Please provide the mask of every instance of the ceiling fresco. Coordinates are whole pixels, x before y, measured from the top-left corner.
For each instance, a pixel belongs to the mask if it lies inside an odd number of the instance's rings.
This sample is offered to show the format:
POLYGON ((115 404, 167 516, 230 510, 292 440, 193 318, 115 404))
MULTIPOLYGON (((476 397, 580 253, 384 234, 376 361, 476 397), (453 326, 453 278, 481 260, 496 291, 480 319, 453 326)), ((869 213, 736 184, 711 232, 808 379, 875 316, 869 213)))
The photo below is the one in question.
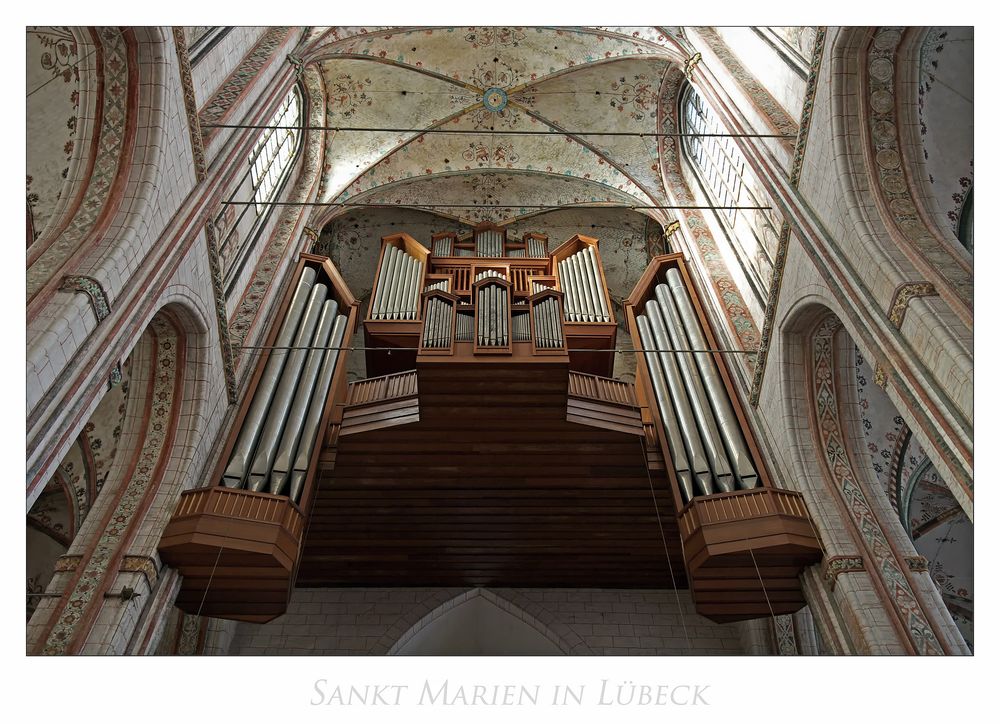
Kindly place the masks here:
POLYGON ((918 104, 920 128, 927 173, 940 210, 947 215, 953 232, 958 236, 962 209, 973 184, 973 28, 935 27, 929 29, 920 51, 921 66, 918 104))
POLYGON ((350 203, 365 203, 394 204, 418 207, 433 199, 436 213, 470 224, 488 221, 500 223, 539 213, 539 207, 596 204, 635 204, 637 200, 623 191, 585 179, 544 171, 504 171, 484 169, 476 172, 458 172, 420 176, 390 183, 350 198, 350 203))
MULTIPOLYGON (((333 128, 354 127, 393 130, 333 131, 328 134, 320 201, 406 203, 432 195, 438 205, 453 201, 454 208, 434 210, 469 224, 484 220, 506 222, 530 212, 529 204, 602 202, 635 206, 665 205, 666 195, 658 171, 656 140, 658 91, 663 75, 685 56, 677 42, 678 29, 638 28, 452 27, 444 28, 331 28, 314 30, 308 59, 320 63, 327 92, 327 124, 333 128), (577 182, 557 185, 558 192, 542 191, 552 199, 541 200, 538 192, 558 176, 577 182), (537 174, 532 183, 513 181, 513 173, 537 174), (423 177, 434 180, 431 185, 405 183, 423 177), (647 134, 594 136, 586 132, 647 134), (526 136, 504 133, 530 131, 526 136)), ((647 211, 663 223, 666 219, 659 210, 647 211)))
POLYGON ((34 121, 27 126, 26 178, 28 215, 31 220, 32 243, 44 231, 54 212, 61 194, 74 149, 80 92, 80 80, 77 62, 80 54, 77 39, 69 27, 28 28, 26 41, 27 111, 34 121))

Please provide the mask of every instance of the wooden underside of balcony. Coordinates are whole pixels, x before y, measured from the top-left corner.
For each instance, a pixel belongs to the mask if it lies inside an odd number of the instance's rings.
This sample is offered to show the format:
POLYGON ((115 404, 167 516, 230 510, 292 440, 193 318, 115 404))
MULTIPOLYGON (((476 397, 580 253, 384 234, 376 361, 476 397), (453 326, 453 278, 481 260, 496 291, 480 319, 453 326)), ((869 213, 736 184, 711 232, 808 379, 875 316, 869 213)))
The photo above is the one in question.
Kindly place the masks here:
POLYGON ((352 430, 347 421, 357 414, 348 406, 335 457, 322 454, 315 497, 298 576, 298 586, 538 586, 651 588, 686 587, 676 519, 665 477, 654 479, 660 516, 671 551, 675 581, 671 580, 644 461, 641 422, 627 401, 590 399, 568 394, 568 370, 565 362, 466 364, 421 360, 417 373, 420 420, 389 427, 352 430), (573 402, 599 426, 566 421, 573 402), (612 429, 600 428, 604 417, 612 429))

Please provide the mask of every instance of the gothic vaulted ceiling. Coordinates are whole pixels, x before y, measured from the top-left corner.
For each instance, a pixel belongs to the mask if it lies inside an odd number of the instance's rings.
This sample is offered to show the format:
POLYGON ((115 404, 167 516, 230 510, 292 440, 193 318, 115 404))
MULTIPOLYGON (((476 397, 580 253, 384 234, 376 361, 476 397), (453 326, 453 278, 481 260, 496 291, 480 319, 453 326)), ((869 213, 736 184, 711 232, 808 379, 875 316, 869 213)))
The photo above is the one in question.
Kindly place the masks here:
MULTIPOLYGON (((319 62, 327 90, 327 125, 340 130, 328 132, 320 200, 345 203, 383 203, 425 208, 450 219, 472 224, 485 220, 507 223, 539 212, 538 205, 597 204, 650 206, 668 203, 658 170, 656 138, 651 135, 587 135, 593 133, 653 134, 657 130, 659 86, 670 65, 683 63, 682 36, 678 28, 439 27, 435 28, 337 28, 314 28, 306 62, 319 62), (509 135, 508 131, 533 131, 531 135, 509 135)), ((663 222, 664 213, 644 208, 643 212, 663 222)), ((336 208, 326 219, 346 210, 336 208)))

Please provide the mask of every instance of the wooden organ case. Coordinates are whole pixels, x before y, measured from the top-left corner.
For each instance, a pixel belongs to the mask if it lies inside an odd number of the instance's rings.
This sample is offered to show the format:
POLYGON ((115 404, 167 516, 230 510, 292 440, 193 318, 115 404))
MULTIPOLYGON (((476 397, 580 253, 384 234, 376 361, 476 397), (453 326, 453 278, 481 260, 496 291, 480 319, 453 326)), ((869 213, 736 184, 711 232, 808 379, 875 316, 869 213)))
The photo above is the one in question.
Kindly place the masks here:
POLYGON ((383 238, 368 306, 363 312, 328 258, 302 254, 261 354, 209 485, 184 493, 160 543, 161 558, 184 576, 177 604, 186 611, 236 620, 267 621, 283 613, 294 586, 477 586, 632 588, 691 587, 698 612, 718 621, 737 620, 793 611, 804 605, 797 575, 820 554, 800 495, 773 486, 720 355, 666 354, 674 334, 686 334, 693 350, 717 345, 679 254, 656 257, 625 306, 625 321, 637 350, 637 384, 612 379, 618 325, 601 264, 598 240, 578 235, 554 248, 538 233, 511 240, 504 228, 484 223, 468 235, 435 234, 427 247, 404 233, 383 238), (345 346, 359 321, 363 321, 367 378, 348 383, 345 346), (688 303, 670 306, 668 298, 679 279, 688 303), (703 398, 684 392, 710 371, 702 383, 703 398))
POLYGON ((336 433, 346 393, 347 353, 340 349, 356 329, 359 305, 328 258, 302 253, 276 315, 277 320, 264 342, 248 388, 208 486, 184 492, 159 544, 160 557, 184 576, 176 603, 182 610, 214 617, 259 622, 269 621, 285 611, 295 580, 309 510, 312 504, 316 467, 323 446, 336 433))
POLYGON ((685 566, 697 612, 720 623, 790 613, 806 604, 798 575, 823 555, 801 493, 776 488, 758 448, 721 352, 699 352, 720 349, 680 253, 655 257, 625 304, 628 325, 637 351, 637 393, 646 415, 653 420, 676 508, 685 566))

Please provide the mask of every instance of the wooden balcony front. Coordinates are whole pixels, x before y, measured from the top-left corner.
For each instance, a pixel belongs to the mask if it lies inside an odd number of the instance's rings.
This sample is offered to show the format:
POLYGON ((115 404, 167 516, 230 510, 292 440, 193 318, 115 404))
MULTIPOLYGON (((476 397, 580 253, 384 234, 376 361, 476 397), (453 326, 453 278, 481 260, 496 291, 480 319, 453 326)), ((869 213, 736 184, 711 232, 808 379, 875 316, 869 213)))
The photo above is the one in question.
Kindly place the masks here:
MULTIPOLYGON (((471 585, 664 588, 672 585, 643 456, 643 430, 630 384, 569 373, 567 357, 526 358, 518 362, 492 356, 479 363, 432 356, 419 359, 416 371, 400 375, 395 387, 385 378, 356 383, 362 410, 394 403, 393 390, 410 392, 410 375, 416 374, 417 420, 347 433, 353 405, 346 407, 344 428, 336 441, 335 465, 320 464, 316 496, 299 574, 299 586, 467 586, 471 585), (582 421, 584 404, 607 412, 590 418, 582 421)), ((677 525, 666 480, 659 480, 657 495, 678 586, 686 586, 677 525)))
POLYGON ((175 604, 186 612, 256 622, 265 622, 283 613, 290 595, 304 527, 304 518, 300 509, 286 497, 215 486, 184 492, 161 540, 160 555, 164 562, 180 571, 185 579, 175 604))
POLYGON ((693 499, 680 513, 679 521, 693 597, 699 613, 720 622, 792 613, 806 604, 798 576, 803 568, 817 561, 817 541, 801 493, 767 487, 693 499))

